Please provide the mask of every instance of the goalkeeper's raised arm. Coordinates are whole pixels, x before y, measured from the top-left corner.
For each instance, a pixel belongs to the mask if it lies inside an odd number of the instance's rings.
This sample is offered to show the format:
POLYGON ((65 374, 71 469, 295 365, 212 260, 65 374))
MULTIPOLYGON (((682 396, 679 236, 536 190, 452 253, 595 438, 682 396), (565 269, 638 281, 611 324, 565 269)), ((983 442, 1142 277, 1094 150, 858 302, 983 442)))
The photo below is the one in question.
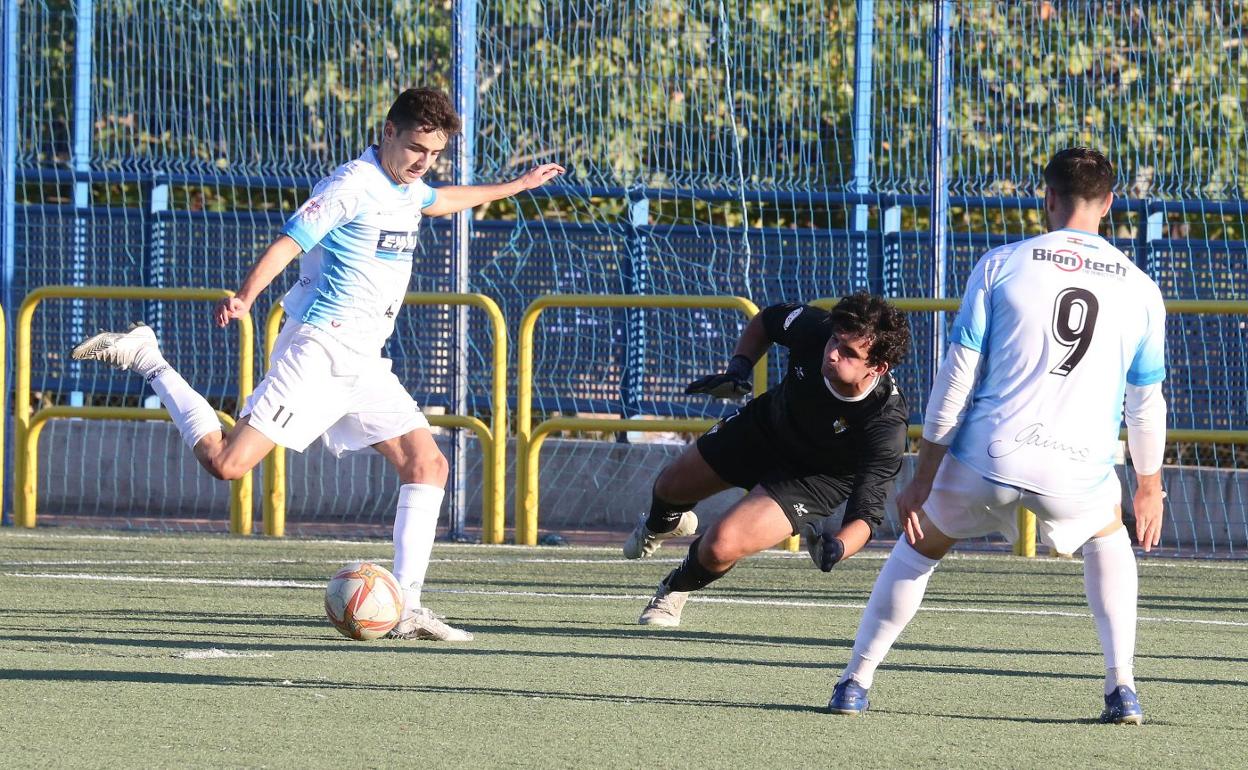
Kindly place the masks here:
POLYGON ((754 365, 766 352, 772 340, 767 336, 761 313, 751 318, 736 345, 733 355, 723 372, 708 375, 693 381, 686 386, 685 393, 690 395, 703 394, 722 399, 738 399, 749 393, 752 389, 751 372, 754 365))
POLYGON ((794 333, 800 332, 810 323, 826 317, 826 313, 802 304, 792 303, 782 303, 769 306, 751 318, 736 345, 732 357, 722 372, 708 375, 693 381, 685 389, 686 394, 704 394, 723 399, 738 399, 749 393, 752 389, 751 374, 753 368, 773 342, 791 348, 794 333), (803 322, 795 327, 799 319, 803 322))

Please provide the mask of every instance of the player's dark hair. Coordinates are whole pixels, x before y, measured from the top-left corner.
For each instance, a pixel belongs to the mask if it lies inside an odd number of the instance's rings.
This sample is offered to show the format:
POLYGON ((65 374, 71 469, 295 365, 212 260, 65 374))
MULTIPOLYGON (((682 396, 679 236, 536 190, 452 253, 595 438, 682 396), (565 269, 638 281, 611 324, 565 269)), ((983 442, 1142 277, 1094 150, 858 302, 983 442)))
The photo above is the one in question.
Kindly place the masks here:
POLYGON ((910 348, 911 335, 906 314, 882 298, 865 292, 859 292, 843 298, 831 311, 831 326, 834 333, 873 339, 868 354, 868 364, 874 367, 886 362, 891 368, 896 368, 906 356, 910 348))
POLYGON ((443 91, 423 88, 412 88, 401 93, 387 113, 386 120, 393 123, 397 131, 407 131, 413 129, 428 131, 441 130, 449 136, 461 131, 461 122, 449 97, 443 91))
POLYGON ((1105 155, 1094 149, 1083 147, 1074 147, 1060 151, 1052 157, 1043 172, 1047 192, 1065 198, 1077 198, 1084 201, 1100 201, 1111 193, 1115 179, 1114 168, 1105 155))

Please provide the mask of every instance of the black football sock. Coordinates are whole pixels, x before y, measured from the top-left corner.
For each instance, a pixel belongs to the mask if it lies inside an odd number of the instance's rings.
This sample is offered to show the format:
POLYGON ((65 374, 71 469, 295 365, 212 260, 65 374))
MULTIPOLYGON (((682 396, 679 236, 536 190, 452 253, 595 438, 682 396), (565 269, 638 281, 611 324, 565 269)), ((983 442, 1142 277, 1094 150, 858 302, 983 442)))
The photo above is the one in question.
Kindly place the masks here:
POLYGON ((698 537, 690 546, 689 552, 683 562, 666 577, 664 581, 668 589, 672 591, 685 592, 696 591, 723 577, 729 570, 718 572, 711 571, 701 564, 697 555, 697 550, 702 538, 698 537))
POLYGON ((661 499, 656 493, 652 491, 652 504, 647 518, 646 526, 649 531, 656 534, 670 532, 676 528, 683 513, 690 510, 694 507, 694 503, 672 503, 661 499))

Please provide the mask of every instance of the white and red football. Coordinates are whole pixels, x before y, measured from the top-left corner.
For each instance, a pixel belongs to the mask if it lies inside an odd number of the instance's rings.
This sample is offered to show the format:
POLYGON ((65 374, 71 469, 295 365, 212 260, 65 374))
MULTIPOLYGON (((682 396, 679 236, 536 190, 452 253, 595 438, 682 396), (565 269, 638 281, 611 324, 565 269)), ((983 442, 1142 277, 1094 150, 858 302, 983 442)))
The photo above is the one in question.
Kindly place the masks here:
POLYGON ((402 592, 396 578, 385 568, 369 562, 354 562, 341 568, 329 581, 325 595, 325 609, 328 619, 343 635, 356 640, 372 640, 387 634, 400 620, 403 606, 402 592))

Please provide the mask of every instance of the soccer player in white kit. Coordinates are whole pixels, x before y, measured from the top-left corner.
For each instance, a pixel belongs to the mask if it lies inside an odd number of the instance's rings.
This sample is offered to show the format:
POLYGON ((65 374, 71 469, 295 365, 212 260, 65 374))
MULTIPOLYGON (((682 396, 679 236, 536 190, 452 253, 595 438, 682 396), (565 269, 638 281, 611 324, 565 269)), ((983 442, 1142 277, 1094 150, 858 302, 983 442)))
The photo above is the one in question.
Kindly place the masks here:
POLYGON ((538 187, 564 171, 556 164, 543 164, 504 184, 430 187, 422 179, 460 128, 459 118, 445 93, 429 89, 410 89, 401 93, 388 112, 379 143, 321 180, 248 273, 236 295, 218 303, 213 314, 218 327, 249 313, 255 298, 301 253, 300 276, 281 301, 288 316, 272 354, 269 371, 248 399, 234 428, 225 433, 212 407, 164 360, 151 327, 137 325, 127 332, 104 332, 85 341, 72 352, 75 359, 94 359, 137 372, 151 385, 202 466, 219 479, 237 479, 256 466, 277 444, 300 452, 319 436, 334 455, 374 448, 394 466, 401 480, 394 530, 394 574, 404 589, 404 615, 391 637, 465 641, 473 635, 448 625, 422 605, 421 595, 449 469, 430 432, 428 421, 379 351, 391 335, 409 283, 421 217, 450 214, 538 187))
POLYGON ((1071 552, 1082 544, 1085 592, 1096 623, 1106 665, 1102 722, 1140 724, 1144 718, 1132 680, 1138 585, 1135 555, 1121 519, 1119 482, 1113 467, 1123 411, 1137 483, 1134 501, 1138 541, 1146 552, 1159 542, 1164 499, 1160 472, 1164 451, 1166 406, 1160 387, 1165 375, 1165 312, 1159 286, 1096 232, 1112 201, 1113 167, 1101 153, 1083 147, 1057 152, 1044 171, 1050 233, 990 250, 974 266, 928 406, 913 480, 896 498, 906 537, 900 539, 879 574, 856 635, 851 659, 834 690, 829 711, 853 715, 865 711, 875 670, 918 609, 929 578, 942 556, 959 540, 998 531, 1017 537, 1016 510, 1021 504, 1036 514, 1041 539, 1061 552, 1071 552))

